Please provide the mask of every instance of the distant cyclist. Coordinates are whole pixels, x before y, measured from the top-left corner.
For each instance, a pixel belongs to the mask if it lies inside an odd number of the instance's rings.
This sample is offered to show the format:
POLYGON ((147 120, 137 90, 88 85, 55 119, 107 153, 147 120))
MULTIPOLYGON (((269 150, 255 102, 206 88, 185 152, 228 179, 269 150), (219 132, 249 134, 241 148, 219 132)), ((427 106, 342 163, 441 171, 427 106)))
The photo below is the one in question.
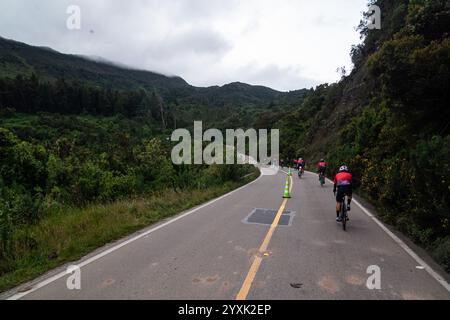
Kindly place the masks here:
POLYGON ((325 161, 324 159, 321 159, 317 166, 318 166, 319 181, 320 180, 322 174, 325 178, 326 175, 326 172, 328 165, 325 161))
POLYGON ((301 171, 299 170, 302 170, 302 172, 305 168, 306 163, 304 159, 303 158, 299 158, 299 160, 297 162, 297 170, 301 171))
POLYGON ((353 189, 352 184, 353 176, 349 171, 347 166, 344 165, 340 167, 339 172, 336 176, 334 180, 334 187, 333 191, 336 196, 337 206, 336 204, 337 222, 341 222, 340 214, 341 208, 341 203, 346 195, 348 197, 347 210, 348 211, 352 210, 351 209, 352 193, 353 189))

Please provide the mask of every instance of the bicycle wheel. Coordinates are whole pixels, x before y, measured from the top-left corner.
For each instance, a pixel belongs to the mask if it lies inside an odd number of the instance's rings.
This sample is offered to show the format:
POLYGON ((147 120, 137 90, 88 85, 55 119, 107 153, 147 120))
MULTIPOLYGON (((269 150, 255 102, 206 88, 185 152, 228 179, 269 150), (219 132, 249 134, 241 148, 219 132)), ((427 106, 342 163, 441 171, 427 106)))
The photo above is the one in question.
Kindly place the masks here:
POLYGON ((342 217, 343 230, 346 231, 347 217, 347 211, 345 203, 345 200, 344 200, 341 205, 342 217))

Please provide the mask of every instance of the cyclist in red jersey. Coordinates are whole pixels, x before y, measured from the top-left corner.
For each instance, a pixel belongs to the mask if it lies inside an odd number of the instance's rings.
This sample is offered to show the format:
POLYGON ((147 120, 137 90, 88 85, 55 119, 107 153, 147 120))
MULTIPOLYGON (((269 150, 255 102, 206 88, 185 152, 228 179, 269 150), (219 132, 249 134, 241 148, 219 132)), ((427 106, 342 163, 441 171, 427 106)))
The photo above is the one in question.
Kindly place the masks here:
POLYGON ((325 161, 324 159, 321 159, 317 166, 318 167, 319 181, 320 179, 321 174, 323 174, 324 177, 326 174, 327 167, 328 165, 325 161))
POLYGON ((300 159, 296 162, 297 164, 297 165, 296 169, 298 170, 302 169, 303 171, 305 168, 306 163, 304 159, 302 158, 298 158, 300 159))
POLYGON ((334 187, 333 191, 336 196, 336 201, 337 203, 336 207, 337 217, 337 221, 341 223, 340 213, 341 207, 341 203, 345 196, 349 197, 348 198, 347 209, 349 211, 351 210, 352 192, 352 183, 353 177, 351 173, 349 172, 348 167, 344 165, 340 169, 334 180, 334 187))

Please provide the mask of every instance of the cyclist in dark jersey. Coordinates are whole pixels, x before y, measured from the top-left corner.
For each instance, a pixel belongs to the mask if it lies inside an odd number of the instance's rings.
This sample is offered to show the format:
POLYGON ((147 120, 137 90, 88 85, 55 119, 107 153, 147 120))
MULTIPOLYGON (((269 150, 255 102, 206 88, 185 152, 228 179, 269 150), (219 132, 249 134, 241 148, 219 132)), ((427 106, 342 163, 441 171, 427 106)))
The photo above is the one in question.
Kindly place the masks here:
POLYGON ((348 167, 344 165, 340 169, 334 180, 334 187, 333 191, 336 196, 337 206, 336 204, 337 222, 341 222, 340 214, 341 208, 341 203, 346 195, 348 198, 347 211, 351 211, 352 191, 352 183, 353 177, 351 173, 349 172, 348 167))

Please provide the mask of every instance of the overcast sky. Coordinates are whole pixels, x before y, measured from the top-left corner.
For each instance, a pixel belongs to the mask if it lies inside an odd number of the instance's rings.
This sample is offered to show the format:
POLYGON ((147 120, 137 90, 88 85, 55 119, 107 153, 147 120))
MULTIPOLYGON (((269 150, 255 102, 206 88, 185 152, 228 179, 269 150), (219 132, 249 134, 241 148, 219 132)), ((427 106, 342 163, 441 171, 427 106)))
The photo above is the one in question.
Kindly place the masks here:
POLYGON ((48 46, 65 53, 69 53, 98 56, 134 67, 182 77, 191 84, 198 86, 221 85, 236 81, 267 86, 284 91, 309 87, 338 80, 337 68, 345 66, 350 70, 351 64, 349 53, 352 45, 360 42, 356 29, 368 0, 126 0, 0 0, 0 36, 28 43, 33 45, 48 46), (81 30, 70 30, 66 27, 67 7, 73 3, 81 8, 81 30))

